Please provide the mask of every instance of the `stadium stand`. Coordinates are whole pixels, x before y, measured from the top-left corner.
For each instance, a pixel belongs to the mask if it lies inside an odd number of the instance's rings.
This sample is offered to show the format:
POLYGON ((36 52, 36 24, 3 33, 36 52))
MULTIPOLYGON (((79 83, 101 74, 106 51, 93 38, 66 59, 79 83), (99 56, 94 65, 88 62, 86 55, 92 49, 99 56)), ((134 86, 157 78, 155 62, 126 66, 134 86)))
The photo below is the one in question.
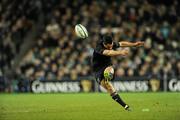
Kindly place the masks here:
POLYGON ((64 1, 60 0, 54 0, 43 2, 39 0, 24 1, 16 3, 9 0, 2 0, 0 12, 2 13, 0 17, 0 52, 1 50, 0 58, 1 74, 3 75, 7 69, 11 69, 14 59, 21 49, 20 48, 27 33, 36 22, 39 14, 43 15, 42 31, 38 35, 34 41, 36 41, 35 45, 30 49, 22 59, 19 66, 15 70, 15 76, 18 78, 25 78, 29 80, 33 80, 37 79, 42 80, 56 80, 68 79, 75 80, 79 77, 87 76, 91 76, 91 56, 96 42, 101 39, 102 34, 109 34, 113 35, 115 41, 127 40, 132 41, 140 40, 145 41, 145 47, 137 49, 133 48, 132 47, 130 56, 126 58, 113 59, 113 63, 116 64, 116 75, 120 77, 123 76, 156 76, 160 77, 169 76, 180 76, 180 16, 179 2, 176 0, 172 1, 158 2, 154 0, 136 0, 138 1, 131 0, 121 1, 117 0, 113 2, 109 0, 105 1, 86 1, 80 0, 76 1, 68 0, 64 1), (78 23, 84 24, 89 32, 89 36, 86 40, 78 39, 74 33, 74 26, 78 23))

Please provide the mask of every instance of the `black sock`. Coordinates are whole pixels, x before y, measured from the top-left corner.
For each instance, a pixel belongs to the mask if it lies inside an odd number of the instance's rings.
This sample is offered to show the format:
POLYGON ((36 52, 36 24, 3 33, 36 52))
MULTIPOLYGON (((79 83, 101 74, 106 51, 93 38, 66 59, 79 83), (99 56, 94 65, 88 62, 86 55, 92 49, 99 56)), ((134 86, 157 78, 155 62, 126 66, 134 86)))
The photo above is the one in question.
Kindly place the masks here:
POLYGON ((122 106, 125 107, 126 105, 120 97, 116 91, 115 93, 114 93, 110 96, 112 96, 112 100, 113 99, 117 102, 122 106))

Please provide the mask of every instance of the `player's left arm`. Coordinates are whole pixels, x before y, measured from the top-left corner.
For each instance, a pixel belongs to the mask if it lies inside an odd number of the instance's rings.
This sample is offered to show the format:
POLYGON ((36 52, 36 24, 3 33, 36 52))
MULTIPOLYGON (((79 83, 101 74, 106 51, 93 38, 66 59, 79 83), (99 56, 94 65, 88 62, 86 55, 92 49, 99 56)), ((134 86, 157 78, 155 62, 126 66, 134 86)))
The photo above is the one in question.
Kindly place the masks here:
POLYGON ((144 42, 140 41, 134 42, 122 41, 118 43, 120 44, 119 45, 122 47, 137 47, 144 46, 144 42))

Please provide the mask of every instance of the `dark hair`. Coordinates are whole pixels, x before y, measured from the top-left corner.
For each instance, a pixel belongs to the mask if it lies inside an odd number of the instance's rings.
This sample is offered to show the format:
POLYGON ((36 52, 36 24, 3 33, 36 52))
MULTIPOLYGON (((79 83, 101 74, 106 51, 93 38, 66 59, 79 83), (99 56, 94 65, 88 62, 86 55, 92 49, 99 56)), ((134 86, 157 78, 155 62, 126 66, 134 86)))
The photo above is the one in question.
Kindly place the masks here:
POLYGON ((106 44, 112 44, 113 40, 111 36, 106 36, 108 35, 104 36, 103 37, 103 43, 106 44))

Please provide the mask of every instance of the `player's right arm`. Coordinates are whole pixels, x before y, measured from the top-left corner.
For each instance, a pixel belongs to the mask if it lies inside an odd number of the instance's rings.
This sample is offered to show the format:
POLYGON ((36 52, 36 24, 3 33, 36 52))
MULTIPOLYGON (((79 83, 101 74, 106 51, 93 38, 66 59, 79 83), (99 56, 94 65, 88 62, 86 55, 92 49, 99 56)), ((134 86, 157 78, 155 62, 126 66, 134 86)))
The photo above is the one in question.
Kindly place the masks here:
POLYGON ((103 55, 108 56, 124 56, 128 55, 129 51, 128 53, 128 50, 104 50, 103 53, 103 55))

